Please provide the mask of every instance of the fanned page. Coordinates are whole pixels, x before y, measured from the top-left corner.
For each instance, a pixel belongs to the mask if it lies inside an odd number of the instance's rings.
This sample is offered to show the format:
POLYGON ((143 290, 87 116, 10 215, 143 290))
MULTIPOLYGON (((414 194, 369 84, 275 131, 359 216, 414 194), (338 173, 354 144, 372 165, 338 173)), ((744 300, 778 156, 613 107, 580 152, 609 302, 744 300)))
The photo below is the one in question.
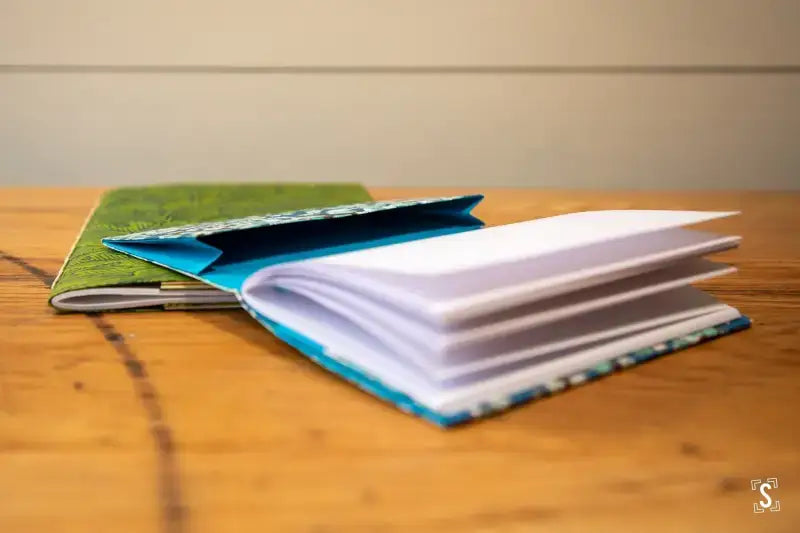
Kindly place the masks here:
POLYGON ((572 214, 274 265, 260 270, 245 280, 241 296, 244 306, 273 331, 321 363, 375 393, 445 426, 514 403, 533 388, 604 364, 626 354, 714 328, 726 331, 746 326, 746 319, 735 309, 690 286, 694 282, 735 271, 732 267, 701 258, 705 255, 738 246, 739 238, 683 228, 736 213, 681 211, 598 211, 572 214))

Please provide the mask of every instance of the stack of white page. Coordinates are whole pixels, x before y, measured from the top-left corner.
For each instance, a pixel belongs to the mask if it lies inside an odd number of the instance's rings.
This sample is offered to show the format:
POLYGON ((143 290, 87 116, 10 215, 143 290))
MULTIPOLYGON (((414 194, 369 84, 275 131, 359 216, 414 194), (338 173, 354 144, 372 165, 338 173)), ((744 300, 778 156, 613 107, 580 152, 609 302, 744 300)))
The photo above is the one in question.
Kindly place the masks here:
POLYGON ((623 210, 576 213, 280 264, 261 269, 246 280, 240 294, 244 305, 272 330, 326 366, 376 394, 445 425, 521 401, 531 390, 649 347, 742 318, 738 311, 690 285, 694 282, 733 272, 734 268, 702 258, 706 255, 738 246, 739 238, 682 228, 736 213, 720 212, 623 210))

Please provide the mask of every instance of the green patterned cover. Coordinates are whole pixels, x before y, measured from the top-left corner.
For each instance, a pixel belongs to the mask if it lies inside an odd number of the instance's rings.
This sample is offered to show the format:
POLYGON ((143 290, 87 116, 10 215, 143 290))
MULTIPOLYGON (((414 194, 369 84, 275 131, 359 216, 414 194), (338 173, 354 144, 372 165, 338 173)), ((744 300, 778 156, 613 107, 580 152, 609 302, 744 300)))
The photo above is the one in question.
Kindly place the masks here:
POLYGON ((208 222, 248 216, 269 214, 314 207, 323 207, 367 201, 371 199, 366 190, 358 184, 257 184, 211 185, 183 184, 114 189, 105 193, 86 223, 84 228, 51 288, 50 299, 62 293, 82 289, 193 280, 168 269, 110 250, 101 244, 101 239, 106 237, 201 222, 208 222))

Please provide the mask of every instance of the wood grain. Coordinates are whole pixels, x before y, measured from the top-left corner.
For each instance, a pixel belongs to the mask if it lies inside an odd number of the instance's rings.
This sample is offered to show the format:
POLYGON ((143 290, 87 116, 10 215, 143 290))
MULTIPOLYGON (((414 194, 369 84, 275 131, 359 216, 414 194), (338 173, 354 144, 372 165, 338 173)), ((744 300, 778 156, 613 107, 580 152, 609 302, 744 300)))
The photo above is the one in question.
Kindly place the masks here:
MULTIPOLYGON (((324 371, 272 338, 242 312, 154 312, 56 316, 46 305, 47 279, 57 271, 99 189, 0 189, 0 390, 0 531, 237 532, 524 531, 795 531, 800 519, 800 434, 796 409, 800 398, 800 243, 798 237, 800 194, 744 192, 652 193, 491 190, 477 214, 493 225, 584 209, 658 208, 743 210, 742 216, 707 224, 708 229, 743 235, 743 248, 720 255, 741 271, 703 286, 754 319, 753 329, 658 360, 561 395, 452 431, 443 431, 385 405, 324 371), (778 476, 782 512, 754 515, 749 479, 778 476)), ((378 199, 473 192, 463 189, 374 189, 378 199)))

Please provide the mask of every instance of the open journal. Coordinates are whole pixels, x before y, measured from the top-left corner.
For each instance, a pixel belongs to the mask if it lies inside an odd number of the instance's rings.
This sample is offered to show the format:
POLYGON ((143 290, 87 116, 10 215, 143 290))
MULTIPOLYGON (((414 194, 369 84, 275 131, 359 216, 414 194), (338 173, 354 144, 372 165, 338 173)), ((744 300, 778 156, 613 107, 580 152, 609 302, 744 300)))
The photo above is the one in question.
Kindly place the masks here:
POLYGON ((690 286, 694 282, 733 272, 734 268, 702 258, 706 255, 738 246, 739 239, 683 227, 735 214, 724 212, 626 210, 583 212, 488 228, 469 213, 482 196, 457 197, 357 204, 143 232, 103 240, 105 246, 178 271, 234 294, 257 321, 317 363, 404 410, 446 427, 576 385, 598 376, 749 326, 749 320, 733 308, 690 286))

